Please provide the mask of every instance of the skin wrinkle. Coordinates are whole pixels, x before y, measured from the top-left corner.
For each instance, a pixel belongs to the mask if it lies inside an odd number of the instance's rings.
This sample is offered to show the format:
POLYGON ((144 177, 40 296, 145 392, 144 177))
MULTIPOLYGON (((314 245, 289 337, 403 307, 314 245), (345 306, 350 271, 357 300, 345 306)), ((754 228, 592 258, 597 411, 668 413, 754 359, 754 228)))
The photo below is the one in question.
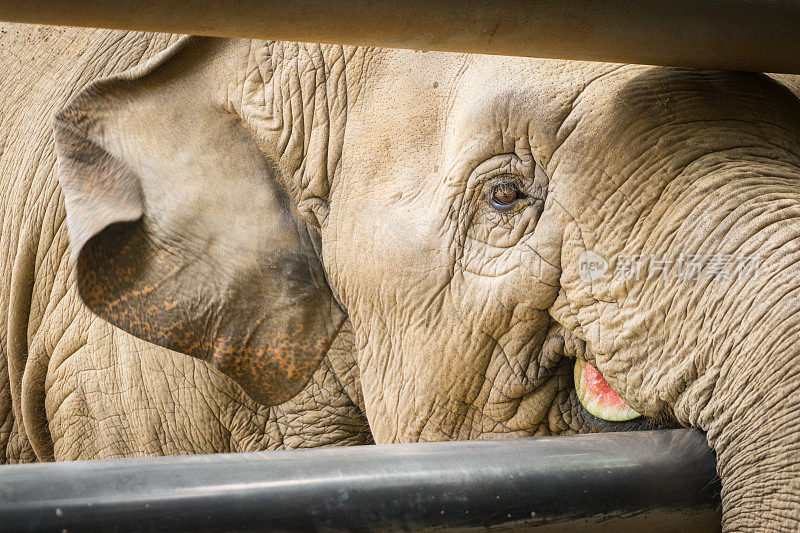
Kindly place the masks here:
POLYGON ((561 133, 565 126, 570 120, 574 111, 579 103, 581 98, 587 91, 592 84, 616 73, 626 65, 617 65, 609 70, 601 73, 594 77, 589 79, 568 103, 570 110, 568 114, 562 119, 556 133, 557 140, 555 148, 552 151, 552 156, 543 161, 545 171, 555 172, 557 168, 548 169, 547 164, 555 158, 558 151, 568 140, 570 136, 575 130, 578 122, 565 133, 561 133))

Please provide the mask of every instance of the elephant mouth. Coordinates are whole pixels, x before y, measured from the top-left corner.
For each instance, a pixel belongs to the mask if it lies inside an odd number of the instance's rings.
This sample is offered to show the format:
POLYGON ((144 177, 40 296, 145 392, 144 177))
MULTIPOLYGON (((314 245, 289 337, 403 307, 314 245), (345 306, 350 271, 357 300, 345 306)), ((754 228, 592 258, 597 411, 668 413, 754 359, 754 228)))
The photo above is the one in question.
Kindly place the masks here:
POLYGON ((574 381, 577 397, 585 409, 595 417, 612 422, 624 422, 640 417, 640 413, 631 408, 628 404, 608 383, 602 375, 594 366, 580 358, 576 358, 574 368, 574 381))

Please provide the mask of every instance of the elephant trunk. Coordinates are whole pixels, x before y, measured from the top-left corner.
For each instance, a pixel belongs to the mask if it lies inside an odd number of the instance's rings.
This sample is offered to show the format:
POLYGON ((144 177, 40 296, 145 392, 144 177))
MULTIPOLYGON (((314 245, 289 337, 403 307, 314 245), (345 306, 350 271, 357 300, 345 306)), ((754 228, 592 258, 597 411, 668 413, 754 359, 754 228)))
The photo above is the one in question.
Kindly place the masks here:
POLYGON ((757 267, 736 280, 724 281, 715 287, 698 283, 692 297, 702 296, 687 318, 699 325, 700 339, 708 340, 695 355, 696 379, 689 381, 685 393, 674 406, 682 421, 706 429, 709 443, 718 453, 718 469, 723 485, 723 523, 726 531, 761 530, 767 523, 777 531, 792 530, 800 520, 800 416, 800 312, 800 197, 779 190, 774 197, 765 186, 760 189, 761 200, 754 201, 749 220, 738 223, 719 241, 733 244, 726 252, 751 254, 761 259, 757 267))
MULTIPOLYGON (((767 409, 753 409, 748 413, 739 413, 740 418, 732 422, 721 431, 714 431, 714 436, 709 435, 709 441, 718 452, 718 471, 723 481, 723 522, 725 531, 761 531, 767 523, 773 531, 794 531, 800 516, 800 467, 798 463, 798 425, 790 421, 794 415, 790 409, 776 409, 770 413, 767 409)), ((784 392, 770 395, 778 401, 794 404, 795 414, 798 408, 797 392, 784 392)), ((783 388, 780 383, 775 389, 783 388)))
POLYGON ((755 323, 754 327, 738 340, 739 348, 720 361, 702 379, 705 387, 711 387, 709 402, 698 414, 696 424, 707 430, 709 442, 718 453, 718 470, 723 482, 723 524, 728 531, 759 530, 769 523, 776 530, 792 531, 800 519, 800 419, 797 415, 800 410, 800 323, 797 319, 800 306, 800 269, 795 263, 769 279, 764 274, 750 283, 762 285, 750 301, 750 309, 743 317, 742 324, 755 323))

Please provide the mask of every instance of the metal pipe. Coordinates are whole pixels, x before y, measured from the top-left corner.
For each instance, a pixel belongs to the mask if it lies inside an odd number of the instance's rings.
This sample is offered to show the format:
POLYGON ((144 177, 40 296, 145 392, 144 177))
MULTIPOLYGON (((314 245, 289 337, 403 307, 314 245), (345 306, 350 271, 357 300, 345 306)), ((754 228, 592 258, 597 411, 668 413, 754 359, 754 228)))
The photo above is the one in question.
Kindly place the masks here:
POLYGON ((0 5, 0 20, 48 24, 344 44, 648 64, 755 71, 800 73, 800 3, 777 0, 593 0, 402 0, 280 0, 78 0, 66 3, 62 0, 4 0, 0 5))
POLYGON ((438 527, 477 528, 509 526, 520 529, 546 525, 555 529, 626 531, 719 531, 719 491, 714 458, 702 433, 690 429, 526 439, 373 446, 293 451, 7 466, 0 469, 0 531, 114 531, 371 530, 412 530, 438 527))

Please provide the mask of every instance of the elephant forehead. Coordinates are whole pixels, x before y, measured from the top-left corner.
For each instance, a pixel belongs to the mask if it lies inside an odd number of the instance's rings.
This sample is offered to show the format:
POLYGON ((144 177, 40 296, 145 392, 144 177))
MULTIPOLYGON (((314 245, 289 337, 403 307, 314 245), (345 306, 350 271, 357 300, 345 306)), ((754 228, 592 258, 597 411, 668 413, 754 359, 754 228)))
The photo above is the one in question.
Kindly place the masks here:
POLYGON ((587 87, 617 69, 618 65, 557 60, 487 56, 470 56, 469 64, 454 83, 453 93, 444 109, 446 115, 442 132, 443 144, 442 156, 449 160, 466 157, 478 161, 499 152, 512 153, 520 139, 526 139, 538 160, 546 162, 562 140, 561 127, 572 111, 576 102, 587 87))
POLYGON ((569 115, 581 93, 596 80, 617 69, 620 65, 557 60, 397 50, 383 50, 376 53, 378 68, 368 68, 369 75, 361 80, 359 95, 348 119, 345 146, 344 169, 349 181, 362 177, 369 192, 390 197, 396 192, 386 187, 386 179, 401 180, 403 187, 438 184, 444 172, 462 171, 461 166, 473 167, 492 155, 514 152, 518 141, 525 138, 538 158, 546 162, 562 140, 561 126, 569 115), (382 171, 382 178, 378 184, 370 171, 382 171))

